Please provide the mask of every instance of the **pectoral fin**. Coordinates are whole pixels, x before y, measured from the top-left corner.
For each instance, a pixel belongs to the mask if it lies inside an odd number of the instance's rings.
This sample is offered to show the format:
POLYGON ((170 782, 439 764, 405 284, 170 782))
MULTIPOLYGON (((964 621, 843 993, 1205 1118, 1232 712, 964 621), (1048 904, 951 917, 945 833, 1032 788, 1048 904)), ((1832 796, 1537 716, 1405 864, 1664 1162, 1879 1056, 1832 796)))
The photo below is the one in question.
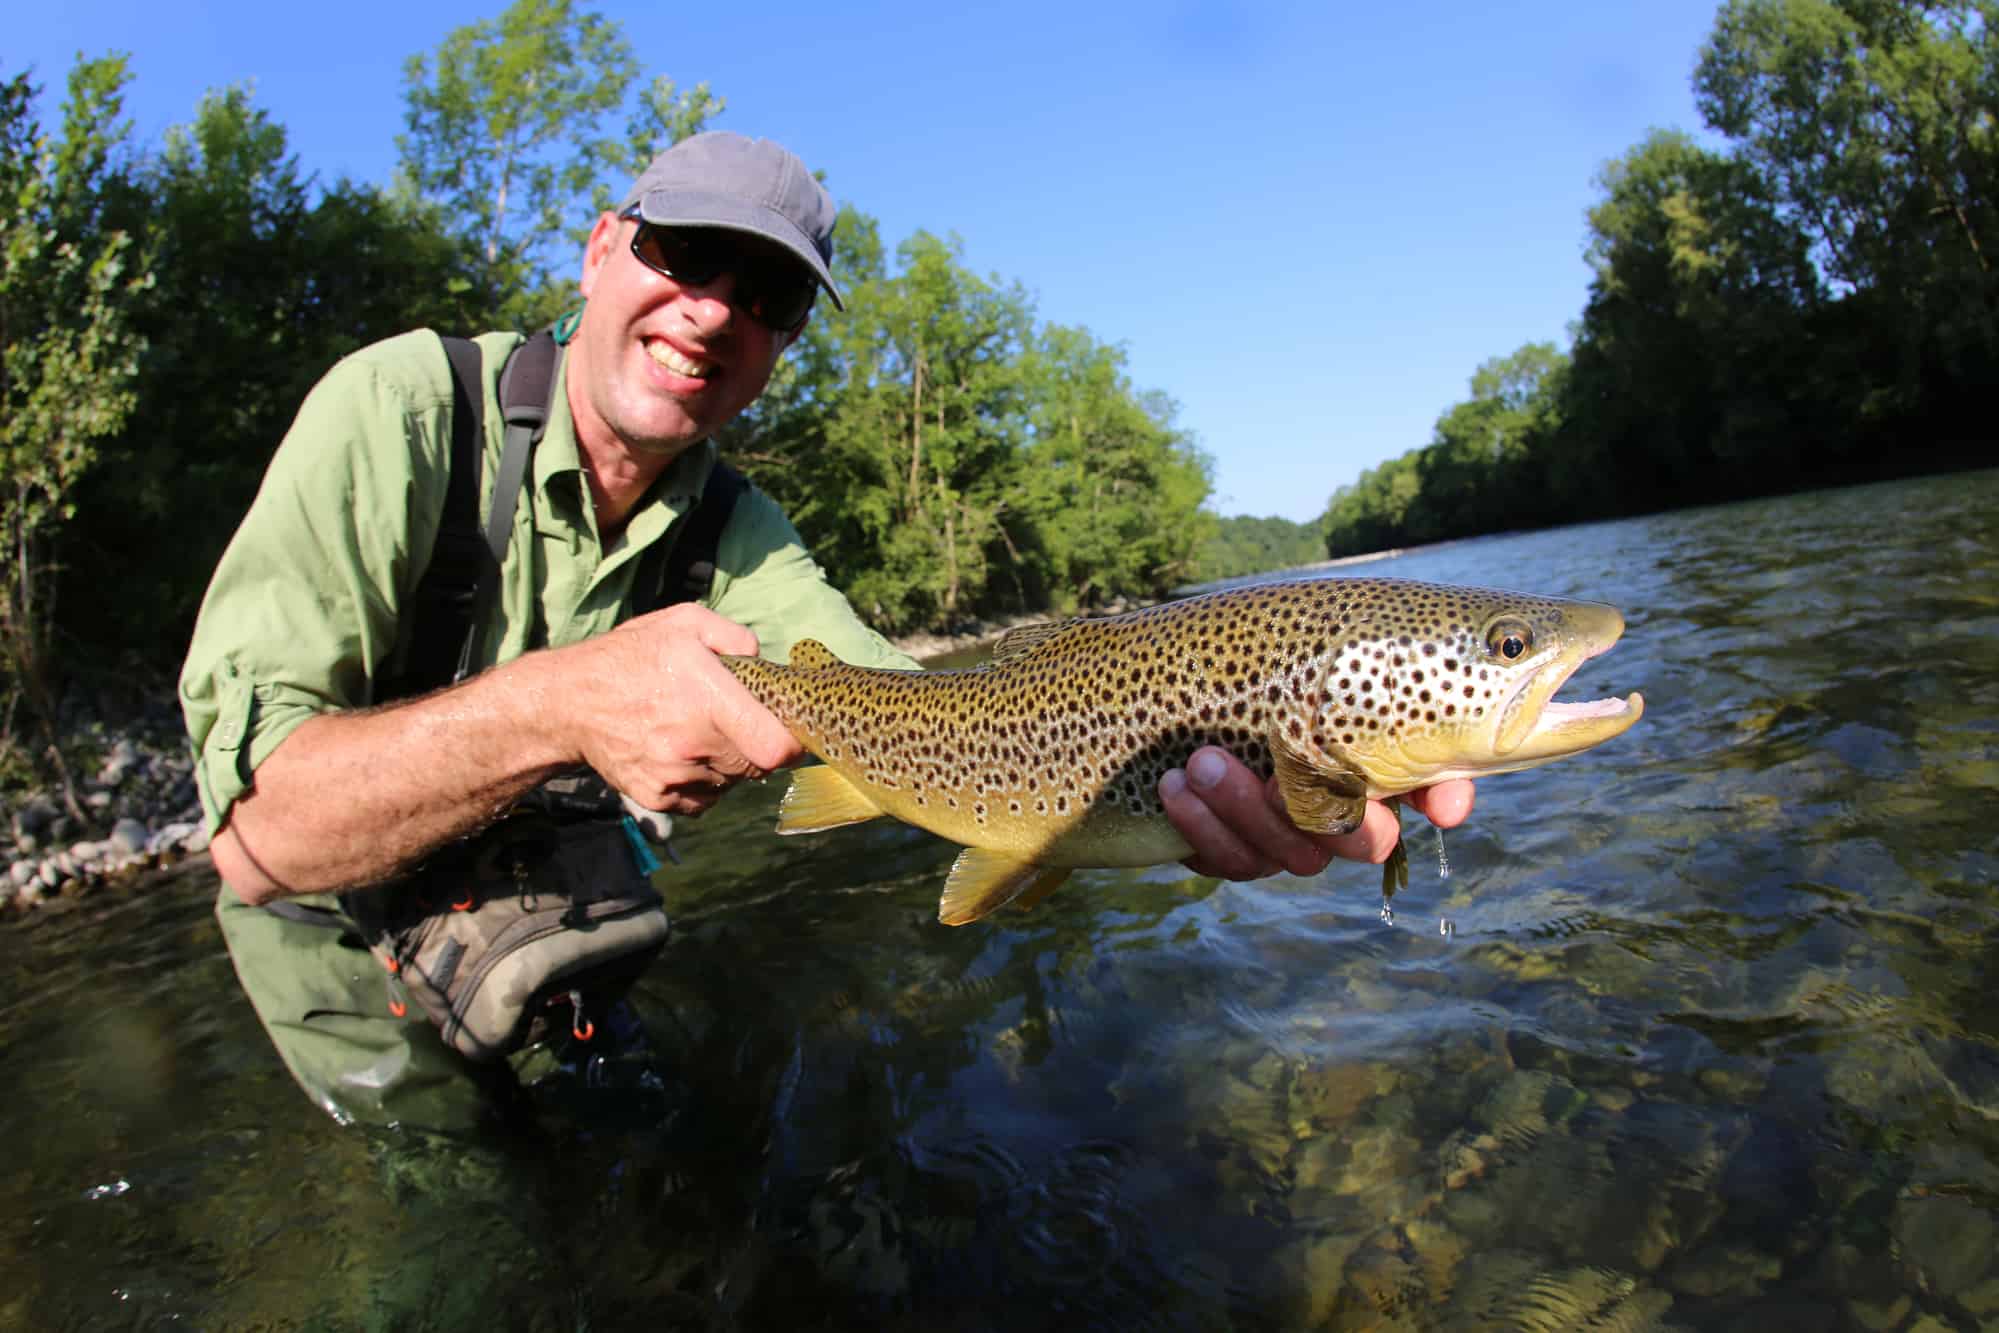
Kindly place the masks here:
POLYGON ((1397 841, 1383 865, 1383 901, 1391 899, 1398 890, 1407 886, 1409 879, 1409 864, 1406 848, 1406 840, 1402 839, 1400 825, 1401 803, 1398 797, 1389 797, 1382 802, 1396 818, 1398 833, 1397 841))
POLYGON ((793 773, 791 785, 780 803, 776 832, 786 835, 815 832, 865 821, 882 816, 884 812, 863 792, 835 769, 822 765, 800 769, 793 773))
POLYGON ((1324 762, 1307 758, 1280 728, 1271 733, 1269 747, 1273 756, 1276 778, 1290 818, 1299 829, 1314 833, 1342 835, 1353 832, 1365 818, 1367 780, 1357 767, 1327 768, 1324 762))
POLYGON ((968 848, 963 851, 950 871, 939 905, 939 919, 943 924, 955 926, 975 921, 1017 900, 1028 899, 1028 906, 1040 901, 1068 876, 1068 867, 1049 868, 999 852, 981 848, 968 848))
POLYGON ((1007 910, 1014 912, 1027 912, 1036 907, 1066 881, 1071 871, 1065 866, 1046 871, 1007 905, 1007 910))

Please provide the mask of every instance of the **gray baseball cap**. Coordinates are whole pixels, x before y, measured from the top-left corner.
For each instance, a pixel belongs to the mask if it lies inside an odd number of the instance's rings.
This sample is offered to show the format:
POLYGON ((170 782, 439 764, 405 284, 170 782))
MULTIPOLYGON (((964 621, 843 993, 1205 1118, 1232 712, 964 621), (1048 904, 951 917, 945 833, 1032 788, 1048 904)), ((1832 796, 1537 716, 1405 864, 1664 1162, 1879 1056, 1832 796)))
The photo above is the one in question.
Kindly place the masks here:
POLYGON ((831 196, 797 157, 775 142, 717 130, 688 137, 657 155, 635 182, 619 210, 656 225, 725 228, 761 237, 798 256, 842 312, 846 308, 829 270, 836 213, 831 196))

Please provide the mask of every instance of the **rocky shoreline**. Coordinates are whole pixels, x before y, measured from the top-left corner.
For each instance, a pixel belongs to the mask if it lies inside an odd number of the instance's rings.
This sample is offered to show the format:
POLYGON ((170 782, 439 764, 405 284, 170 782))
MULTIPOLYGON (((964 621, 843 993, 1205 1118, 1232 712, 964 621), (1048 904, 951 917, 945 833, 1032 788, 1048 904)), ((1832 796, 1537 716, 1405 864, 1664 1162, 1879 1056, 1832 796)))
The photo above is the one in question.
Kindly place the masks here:
POLYGON ((208 839, 178 713, 170 704, 152 707, 117 725, 67 709, 63 722, 67 753, 92 759, 94 766, 78 774, 78 798, 93 827, 80 824, 54 789, 0 793, 0 826, 7 836, 0 843, 0 914, 28 912, 54 897, 77 894, 103 881, 136 875, 206 850, 208 839))
MULTIPOLYGON (((62 726, 66 754, 83 756, 92 767, 78 774, 78 797, 94 827, 81 826, 54 789, 0 793, 0 917, 25 915, 55 898, 79 895, 102 883, 135 877, 206 851, 209 842, 178 709, 170 702, 149 707, 137 716, 118 723, 106 722, 95 708, 66 708, 62 726)), ((1003 621, 966 623, 950 633, 915 635, 894 641, 897 647, 924 662, 987 645, 1013 626, 1047 618, 1024 615, 1003 621)))

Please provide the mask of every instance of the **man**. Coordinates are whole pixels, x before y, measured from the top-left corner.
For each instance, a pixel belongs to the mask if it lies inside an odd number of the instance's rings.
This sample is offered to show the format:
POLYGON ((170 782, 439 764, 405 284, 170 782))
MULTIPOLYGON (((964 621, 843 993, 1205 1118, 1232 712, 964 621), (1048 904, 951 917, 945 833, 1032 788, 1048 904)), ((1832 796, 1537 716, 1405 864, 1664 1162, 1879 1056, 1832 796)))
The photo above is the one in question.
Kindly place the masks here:
MULTIPOLYGON (((695 136, 656 157, 617 212, 600 215, 585 248, 580 284, 586 303, 559 365, 546 426, 518 504, 491 623, 480 627, 478 673, 457 686, 385 705, 379 701, 410 650, 408 602, 437 535, 451 453, 452 374, 436 336, 421 331, 366 348, 336 365, 308 396, 208 589, 180 688, 223 889, 216 908, 244 986, 296 1079, 336 1116, 457 1126, 475 1114, 459 1094, 469 1069, 416 1014, 398 1020, 382 1010, 380 972, 336 935, 256 909, 277 900, 386 883, 436 851, 478 832, 545 779, 586 765, 638 805, 698 816, 732 785, 798 761, 802 749, 716 660, 716 653, 786 655, 793 641, 812 636, 849 662, 914 666, 864 625, 824 579, 775 503, 752 487, 739 498, 722 534, 706 601, 629 618, 631 587, 642 556, 698 498, 716 456, 710 437, 756 398, 820 292, 842 304, 830 272, 833 202, 794 156, 772 143, 724 133, 695 136)), ((1160 783, 1170 816, 1191 845, 1193 870, 1231 878, 1318 873, 1333 854, 1378 861, 1394 845, 1393 818, 1379 808, 1347 839, 1313 839, 1292 828, 1255 775, 1220 751, 1205 751, 1160 783)), ((1422 793, 1415 803, 1443 827, 1469 812, 1469 783, 1422 793)), ((514 334, 481 338, 488 401, 514 334)), ((488 411, 485 477, 495 473, 504 426, 488 411)))

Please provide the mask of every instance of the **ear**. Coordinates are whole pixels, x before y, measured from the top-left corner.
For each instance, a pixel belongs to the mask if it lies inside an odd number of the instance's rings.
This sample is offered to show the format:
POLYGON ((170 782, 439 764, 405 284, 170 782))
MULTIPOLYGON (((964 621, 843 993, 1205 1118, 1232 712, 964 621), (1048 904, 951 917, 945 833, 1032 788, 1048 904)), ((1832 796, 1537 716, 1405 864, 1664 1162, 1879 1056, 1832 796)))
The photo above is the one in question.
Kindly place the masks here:
POLYGON ((618 241, 622 238, 623 221, 615 213, 607 211, 600 214, 586 243, 579 285, 580 292, 587 298, 591 293, 598 273, 615 255, 618 241))

